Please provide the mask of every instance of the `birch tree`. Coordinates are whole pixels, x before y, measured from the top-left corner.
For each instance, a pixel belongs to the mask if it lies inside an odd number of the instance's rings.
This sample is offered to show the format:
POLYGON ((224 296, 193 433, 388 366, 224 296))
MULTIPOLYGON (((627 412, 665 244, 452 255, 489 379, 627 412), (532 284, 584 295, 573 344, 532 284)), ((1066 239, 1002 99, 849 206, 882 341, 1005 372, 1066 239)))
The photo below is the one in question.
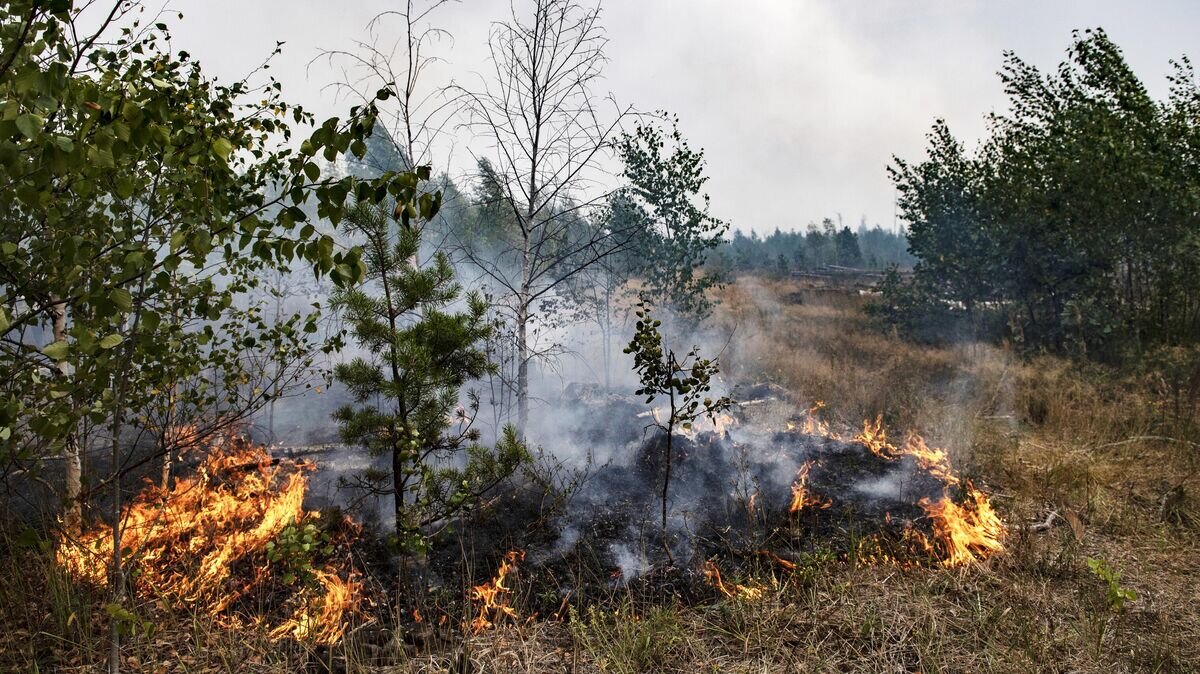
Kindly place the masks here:
POLYGON ((434 23, 437 10, 457 0, 404 0, 399 9, 384 11, 374 16, 367 26, 367 38, 355 41, 350 48, 325 51, 322 58, 341 70, 340 80, 331 85, 334 90, 358 103, 375 100, 377 90, 386 89, 396 94, 380 107, 377 122, 380 129, 367 140, 368 150, 364 157, 356 161, 365 172, 376 175, 389 170, 412 172, 419 166, 432 166, 436 164, 434 153, 453 126, 459 106, 457 94, 448 86, 430 80, 428 71, 444 60, 436 52, 438 45, 452 41, 451 34, 434 23))
POLYGON ((600 23, 600 9, 565 0, 532 0, 525 15, 514 3, 510 19, 495 24, 489 40, 491 69, 475 89, 459 88, 469 117, 466 125, 487 147, 478 155, 486 169, 479 178, 496 203, 511 215, 511 225, 498 245, 482 247, 471 241, 459 241, 462 254, 479 269, 485 280, 503 293, 502 306, 514 328, 516 371, 517 426, 523 433, 528 424, 531 361, 545 353, 530 334, 540 316, 539 303, 572 277, 629 245, 632 231, 590 226, 580 214, 605 200, 603 165, 622 120, 632 111, 595 92, 604 68, 607 37, 600 23))

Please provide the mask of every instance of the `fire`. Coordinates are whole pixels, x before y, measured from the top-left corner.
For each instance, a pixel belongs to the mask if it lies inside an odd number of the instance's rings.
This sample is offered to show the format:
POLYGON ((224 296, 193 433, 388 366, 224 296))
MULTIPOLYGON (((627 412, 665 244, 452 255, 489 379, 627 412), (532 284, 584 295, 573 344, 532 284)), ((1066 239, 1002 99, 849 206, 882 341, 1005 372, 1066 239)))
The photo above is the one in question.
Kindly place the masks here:
POLYGON ((476 604, 476 617, 469 623, 473 632, 478 633, 495 626, 495 621, 502 620, 505 616, 515 619, 519 616, 517 611, 510 605, 512 590, 504 584, 510 573, 516 570, 518 563, 525 559, 525 551, 514 550, 507 552, 491 581, 472 587, 471 600, 476 604))
POLYGON ((763 588, 732 583, 726 583, 722 578, 719 569, 713 561, 706 560, 702 569, 705 579, 727 597, 754 600, 760 599, 764 593, 763 588))
POLYGON ((792 486, 792 497, 789 510, 792 514, 797 513, 807 506, 822 509, 831 508, 832 502, 812 493, 806 486, 809 474, 814 464, 814 461, 806 461, 799 470, 795 481, 792 486))
MULTIPOLYGON (((240 440, 233 440, 212 449, 193 477, 178 480, 170 490, 148 485, 122 512, 122 544, 137 594, 148 599, 171 597, 199 607, 223 624, 234 625, 243 622, 231 610, 243 598, 266 591, 277 579, 265 550, 286 528, 320 516, 303 510, 303 500, 307 483, 304 465, 274 460, 265 448, 240 440)), ((295 591, 294 614, 271 632, 274 637, 293 636, 330 644, 340 638, 345 614, 359 600, 359 584, 341 578, 336 568, 324 568, 312 574, 321 594, 304 587, 295 591)), ((100 526, 75 541, 62 541, 57 552, 57 562, 69 575, 100 586, 107 580, 113 549, 111 526, 100 526)))
POLYGON ((778 564, 779 566, 788 571, 795 571, 797 567, 796 563, 783 558, 771 551, 763 549, 756 551, 756 554, 767 558, 778 564))
MULTIPOLYGON (((906 538, 917 541, 924 550, 938 558, 944 567, 958 567, 984 558, 989 554, 1003 550, 1004 525, 992 507, 986 495, 969 482, 965 486, 966 499, 960 506, 945 494, 935 502, 923 497, 919 503, 933 522, 934 545, 917 532, 906 532, 906 538)), ((949 486, 960 484, 960 479, 952 472, 947 451, 929 446, 922 437, 909 432, 903 445, 898 448, 887 440, 880 415, 874 422, 864 421, 863 431, 854 438, 866 446, 874 453, 891 461, 904 456, 913 456, 919 466, 949 486)))
POLYGON ((889 459, 894 458, 896 448, 887 441, 886 433, 882 427, 882 414, 873 423, 869 420, 864 420, 862 432, 853 438, 867 447, 870 451, 878 456, 889 459))
POLYGON ((935 536, 942 555, 941 564, 947 568, 961 566, 982 559, 989 554, 1003 549, 1004 526, 985 495, 967 481, 966 488, 966 499, 961 506, 945 496, 934 502, 923 498, 919 504, 933 521, 935 536))
POLYGON ((803 418, 798 424, 791 421, 786 422, 786 429, 790 432, 798 431, 806 435, 816 435, 837 440, 842 438, 830 428, 830 424, 819 417, 819 413, 825 406, 824 401, 817 401, 814 405, 803 412, 803 418))
POLYGON ((916 460, 919 466, 948 484, 958 484, 958 479, 951 471, 948 454, 944 449, 930 447, 920 435, 910 432, 906 437, 904 444, 898 447, 889 442, 883 427, 882 414, 873 422, 866 419, 863 423, 863 429, 854 439, 865 445, 872 453, 889 460, 896 460, 904 456, 911 456, 916 460))
POLYGON ((909 433, 904 444, 900 450, 901 454, 914 457, 920 466, 936 477, 949 484, 958 484, 958 478, 952 473, 949 462, 949 456, 945 450, 928 446, 922 437, 914 433, 909 433))
POLYGON ((270 632, 273 639, 290 638, 327 645, 337 644, 345 634, 345 616, 357 609, 362 585, 354 579, 344 580, 334 573, 327 571, 319 571, 314 574, 322 589, 320 598, 302 605, 295 615, 270 632))
MULTIPOLYGON (((919 503, 933 523, 932 537, 907 525, 900 544, 914 554, 930 556, 946 567, 956 567, 980 560, 993 553, 1003 550, 1004 525, 983 492, 967 481, 963 504, 955 503, 947 494, 936 500, 922 499, 919 503)), ((963 484, 951 468, 949 454, 943 449, 930 446, 921 435, 909 432, 903 443, 898 445, 889 440, 881 415, 872 420, 864 420, 861 431, 851 438, 878 456, 891 462, 910 456, 921 469, 939 480, 949 488, 963 484)), ((790 512, 795 513, 807 507, 829 508, 831 502, 812 495, 807 483, 812 461, 803 464, 791 488, 792 494, 790 512)), ((787 430, 839 440, 845 440, 817 416, 824 404, 820 402, 804 412, 801 423, 788 422, 787 430)), ((859 550, 859 558, 889 563, 899 563, 894 557, 882 552, 859 550)))
POLYGON ((738 419, 727 413, 721 412, 711 419, 707 420, 711 423, 713 431, 721 435, 727 433, 730 429, 738 424, 738 419))

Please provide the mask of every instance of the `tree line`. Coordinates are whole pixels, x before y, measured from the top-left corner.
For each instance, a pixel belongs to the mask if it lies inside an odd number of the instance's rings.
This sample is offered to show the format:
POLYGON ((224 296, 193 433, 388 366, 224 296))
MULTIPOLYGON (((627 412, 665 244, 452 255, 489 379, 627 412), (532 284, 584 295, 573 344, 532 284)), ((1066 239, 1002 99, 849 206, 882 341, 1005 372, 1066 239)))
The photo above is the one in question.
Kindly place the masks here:
POLYGON ((844 225, 839 227, 832 219, 825 218, 819 227, 812 223, 803 231, 782 231, 778 228, 764 237, 752 231, 749 235, 736 231, 731 238, 715 249, 709 259, 707 268, 717 274, 732 275, 748 273, 781 276, 833 266, 880 270, 891 267, 910 268, 915 260, 908 252, 906 232, 886 230, 878 225, 868 228, 864 220, 856 230, 844 225))
POLYGON ((1162 345, 1192 344, 1200 337, 1200 94, 1192 67, 1185 57, 1174 63, 1167 98, 1157 101, 1128 65, 1121 51, 1101 29, 1076 32, 1064 63, 1046 74, 1009 51, 999 75, 1009 100, 1009 110, 989 116, 989 131, 976 150, 968 151, 942 120, 929 133, 926 159, 914 163, 897 158, 890 170, 900 195, 899 207, 909 227, 910 252, 917 258, 911 282, 890 277, 875 312, 912 334, 944 336, 948 333, 1004 335, 1022 346, 1115 359, 1162 345))

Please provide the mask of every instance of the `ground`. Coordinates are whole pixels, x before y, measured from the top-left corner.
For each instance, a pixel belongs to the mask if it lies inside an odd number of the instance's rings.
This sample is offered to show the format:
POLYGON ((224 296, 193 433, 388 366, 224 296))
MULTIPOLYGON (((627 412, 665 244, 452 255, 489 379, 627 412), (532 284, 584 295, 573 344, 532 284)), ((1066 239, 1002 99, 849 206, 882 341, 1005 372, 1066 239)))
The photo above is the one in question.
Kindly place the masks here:
MULTIPOLYGON (((527 619, 459 641, 432 654, 415 647, 408 663, 374 667, 353 636, 333 649, 284 648, 248 627, 231 633, 183 611, 151 636, 133 636, 128 647, 130 669, 167 672, 276 672, 291 671, 494 672, 1191 672, 1200 667, 1200 482, 1196 400, 1183 394, 1159 371, 1084 364, 1050 356, 1018 356, 1011 347, 984 344, 918 345, 879 331, 861 312, 862 297, 854 292, 801 286, 797 282, 744 279, 724 289, 715 322, 736 332, 721 360, 731 380, 777 383, 802 400, 823 400, 830 412, 848 423, 883 412, 890 427, 919 429, 931 443, 950 449, 958 471, 988 489, 1009 530, 1005 552, 981 564, 958 569, 904 569, 838 560, 814 562, 787 576, 765 569, 757 581, 769 590, 762 599, 649 607, 645 597, 615 595, 600 608, 562 620, 527 619)), ((0 669, 46 671, 46 648, 61 653, 57 671, 85 671, 103 651, 102 640, 85 617, 72 614, 54 574, 29 563, 29 555, 6 554, 0 582, 0 669)))

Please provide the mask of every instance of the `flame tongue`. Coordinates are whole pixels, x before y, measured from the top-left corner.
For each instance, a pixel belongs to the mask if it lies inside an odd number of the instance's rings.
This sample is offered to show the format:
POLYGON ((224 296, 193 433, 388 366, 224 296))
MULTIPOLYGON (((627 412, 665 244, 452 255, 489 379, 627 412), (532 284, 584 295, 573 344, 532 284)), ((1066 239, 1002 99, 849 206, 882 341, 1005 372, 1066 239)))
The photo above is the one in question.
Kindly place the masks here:
POLYGON ((966 486, 966 500, 961 506, 945 496, 935 502, 923 498, 920 503, 933 522, 934 531, 943 555, 941 564, 946 567, 960 566, 983 559, 986 555, 1003 549, 1002 539, 1004 532, 1003 524, 985 495, 968 482, 966 486))
POLYGON ((476 607, 476 615, 469 624, 472 631, 478 633, 494 626, 495 622, 506 617, 517 619, 518 613, 510 604, 512 596, 512 589, 504 584, 510 573, 516 570, 518 563, 524 560, 525 552, 521 550, 512 550, 506 554, 491 581, 472 587, 471 598, 476 607))
MULTIPOLYGON (((300 465, 273 459, 265 448, 236 439, 210 451, 194 477, 178 480, 172 490, 149 486, 134 498, 123 513, 123 546, 133 551, 128 561, 136 566, 135 589, 145 597, 171 596, 198 606, 223 624, 235 625, 243 622, 230 612, 240 599, 252 593, 266 593, 275 576, 266 556, 266 548, 287 527, 318 515, 302 509, 307 480, 300 465)), ((313 573, 320 592, 308 587, 296 591, 295 613, 271 632, 273 637, 291 636, 330 644, 341 638, 343 618, 359 603, 359 583, 342 579, 336 569, 326 568, 313 573)), ((101 527, 85 534, 77 544, 64 541, 57 552, 58 564, 75 577, 98 585, 105 583, 112 554, 112 536, 110 527, 101 527)))
POLYGON ((702 569, 704 576, 709 583, 729 598, 737 598, 754 600, 759 599, 763 596, 764 592, 763 588, 733 583, 728 583, 724 581, 716 564, 711 560, 706 560, 702 569))
POLYGON ((910 432, 906 437, 904 444, 898 447, 888 441, 886 433, 882 427, 882 416, 878 416, 874 422, 868 420, 863 422, 863 429, 854 439, 863 444, 874 454, 888 460, 897 460, 905 456, 912 457, 921 468, 948 484, 958 484, 958 479, 951 470, 948 453, 943 449, 929 447, 922 436, 910 432))
POLYGON ((832 506, 832 502, 813 493, 807 486, 809 475, 815 462, 810 460, 805 462, 799 470, 792 486, 792 499, 788 511, 794 514, 799 512, 806 507, 814 507, 820 509, 826 509, 832 506))

